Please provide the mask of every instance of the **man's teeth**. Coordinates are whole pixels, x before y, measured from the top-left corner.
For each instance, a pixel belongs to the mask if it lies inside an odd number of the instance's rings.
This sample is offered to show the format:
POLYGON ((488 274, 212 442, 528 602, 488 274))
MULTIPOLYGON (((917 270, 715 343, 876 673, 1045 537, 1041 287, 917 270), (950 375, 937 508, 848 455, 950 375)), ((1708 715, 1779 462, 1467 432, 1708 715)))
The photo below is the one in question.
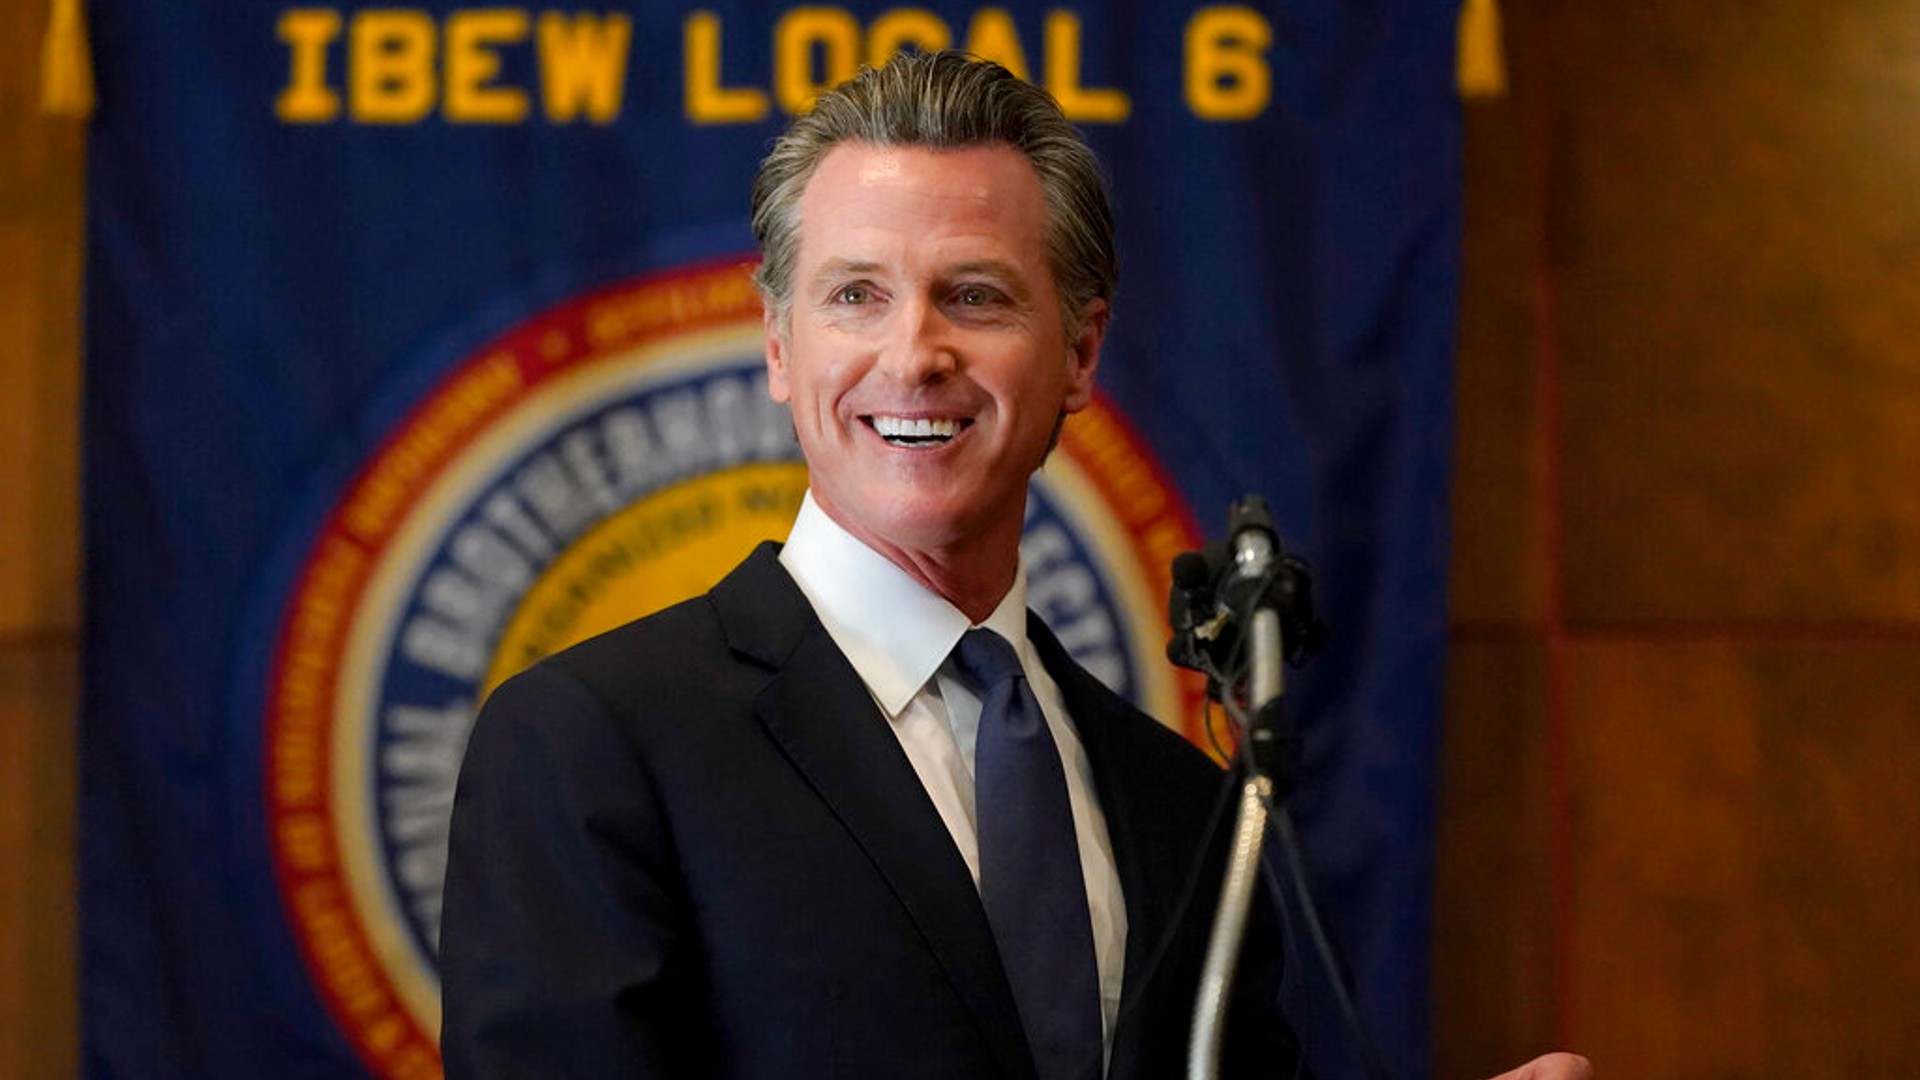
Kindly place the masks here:
POLYGON ((882 437, 897 445, 923 445, 947 441, 957 434, 961 425, 957 420, 947 419, 907 418, 876 416, 872 418, 872 426, 882 437))

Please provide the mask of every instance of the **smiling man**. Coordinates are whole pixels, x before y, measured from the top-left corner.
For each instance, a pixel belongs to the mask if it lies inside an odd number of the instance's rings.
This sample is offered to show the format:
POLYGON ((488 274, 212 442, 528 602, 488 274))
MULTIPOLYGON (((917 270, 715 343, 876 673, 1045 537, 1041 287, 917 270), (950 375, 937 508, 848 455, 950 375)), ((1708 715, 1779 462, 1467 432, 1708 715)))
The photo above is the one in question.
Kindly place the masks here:
MULTIPOLYGON (((1018 547, 1030 476, 1044 461, 1066 416, 1088 405, 1116 274, 1110 213, 1095 160, 1048 96, 996 66, 945 54, 903 56, 828 94, 774 146, 753 185, 771 394, 789 405, 812 485, 785 548, 766 544, 708 594, 569 649, 505 683, 485 705, 470 742, 454 811, 441 943, 448 1078, 519 1077, 1163 1078, 1185 1074, 1186 1035, 1222 853, 1213 825, 1224 776, 1204 756, 1080 670, 1027 607, 1018 547)), ((1269 922, 1254 928, 1228 1020, 1227 1076, 1293 1076, 1301 1051, 1276 1006, 1281 956, 1269 922)))
POLYGON ((991 612, 1013 582, 1029 477, 1047 455, 1063 416, 1089 403, 1107 306, 1099 297, 1069 314, 1062 307, 1046 250, 1047 213, 1040 181, 1022 153, 1005 144, 948 149, 849 142, 836 146, 820 161, 798 204, 802 229, 794 269, 794 294, 768 305, 767 353, 772 396, 790 404, 818 509, 857 539, 977 621, 991 612))

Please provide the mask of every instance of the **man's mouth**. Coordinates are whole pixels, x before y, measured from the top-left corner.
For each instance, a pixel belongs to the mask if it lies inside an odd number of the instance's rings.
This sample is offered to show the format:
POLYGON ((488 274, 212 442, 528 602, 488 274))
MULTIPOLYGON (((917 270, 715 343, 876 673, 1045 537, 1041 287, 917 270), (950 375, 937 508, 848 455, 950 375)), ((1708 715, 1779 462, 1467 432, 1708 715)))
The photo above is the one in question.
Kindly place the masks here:
POLYGON ((965 424, 962 420, 943 418, 909 418, 875 415, 866 418, 870 426, 891 445, 906 448, 916 448, 943 445, 957 435, 965 424))

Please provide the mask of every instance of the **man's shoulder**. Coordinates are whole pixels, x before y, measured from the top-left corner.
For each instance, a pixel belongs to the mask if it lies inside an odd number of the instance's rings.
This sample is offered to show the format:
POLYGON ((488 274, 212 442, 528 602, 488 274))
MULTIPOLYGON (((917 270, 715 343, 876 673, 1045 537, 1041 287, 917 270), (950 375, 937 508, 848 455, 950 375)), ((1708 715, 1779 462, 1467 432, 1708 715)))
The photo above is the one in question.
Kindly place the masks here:
POLYGON ((607 671, 650 674, 653 666, 685 664, 689 659, 725 654, 724 637, 709 593, 702 593, 589 637, 546 658, 542 663, 561 668, 578 675, 607 671))
POLYGON ((755 550, 712 589, 587 638, 534 663, 526 673, 537 679, 561 676, 581 684, 599 698, 630 701, 642 694, 653 699, 695 687, 708 694, 719 672, 738 665, 762 667, 777 648, 766 644, 772 635, 765 623, 792 607, 792 598, 781 594, 784 575, 777 562, 777 546, 769 544, 755 550))

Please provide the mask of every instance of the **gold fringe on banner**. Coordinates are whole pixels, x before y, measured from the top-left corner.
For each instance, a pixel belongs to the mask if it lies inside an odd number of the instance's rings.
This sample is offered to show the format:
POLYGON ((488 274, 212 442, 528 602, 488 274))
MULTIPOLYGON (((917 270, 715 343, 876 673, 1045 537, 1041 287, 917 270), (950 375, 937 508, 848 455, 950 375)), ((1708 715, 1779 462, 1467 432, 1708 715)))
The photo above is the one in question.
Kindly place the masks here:
POLYGON ((1456 75, 1456 92, 1463 98, 1497 97, 1506 94, 1508 83, 1502 40, 1501 17, 1497 0, 1463 0, 1458 17, 1456 75))
POLYGON ((49 20, 42 51, 41 112, 49 116, 85 119, 91 116, 95 102, 91 57, 82 0, 50 0, 49 20))

